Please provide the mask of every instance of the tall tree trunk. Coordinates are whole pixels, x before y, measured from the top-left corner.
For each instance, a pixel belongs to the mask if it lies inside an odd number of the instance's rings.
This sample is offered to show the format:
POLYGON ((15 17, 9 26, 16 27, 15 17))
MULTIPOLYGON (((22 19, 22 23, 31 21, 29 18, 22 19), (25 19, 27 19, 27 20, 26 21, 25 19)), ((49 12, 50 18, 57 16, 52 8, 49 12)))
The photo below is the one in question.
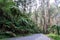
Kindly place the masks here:
MULTIPOLYGON (((57 13, 58 15, 59 11, 58 8, 59 10, 58 4, 59 6, 58 2, 60 1, 56 0, 55 1, 57 9, 58 12, 57 13)), ((57 21, 57 32, 59 36, 59 31, 58 22, 58 18, 57 21)))
MULTIPOLYGON (((49 15, 48 15, 49 13, 48 12, 49 9, 48 9, 49 8, 49 0, 42 0, 42 17, 44 22, 43 22, 43 33, 47 33, 47 29, 48 29, 48 17, 49 15), (47 2, 44 2, 47 1, 47 2), (45 4, 45 3, 47 3, 45 4), (46 5, 46 6, 45 6, 46 5)), ((49 18, 49 20, 51 19, 49 18)))
POLYGON ((42 0, 41 7, 42 5, 42 12, 43 24, 43 33, 46 33, 46 29, 44 28, 46 28, 45 21, 45 13, 44 4, 44 0, 42 0))

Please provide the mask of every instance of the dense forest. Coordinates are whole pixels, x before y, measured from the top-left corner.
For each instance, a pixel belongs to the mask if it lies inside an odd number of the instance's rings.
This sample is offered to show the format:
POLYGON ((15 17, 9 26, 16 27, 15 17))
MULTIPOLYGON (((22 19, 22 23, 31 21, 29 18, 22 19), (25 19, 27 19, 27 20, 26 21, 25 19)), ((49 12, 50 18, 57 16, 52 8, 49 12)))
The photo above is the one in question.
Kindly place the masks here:
POLYGON ((13 37, 22 36, 26 35, 39 33, 48 34, 53 33, 51 34, 55 34, 58 35, 56 34, 60 35, 60 0, 54 0, 54 2, 53 3, 49 2, 53 0, 0 0, 0 39, 5 38, 13 37))

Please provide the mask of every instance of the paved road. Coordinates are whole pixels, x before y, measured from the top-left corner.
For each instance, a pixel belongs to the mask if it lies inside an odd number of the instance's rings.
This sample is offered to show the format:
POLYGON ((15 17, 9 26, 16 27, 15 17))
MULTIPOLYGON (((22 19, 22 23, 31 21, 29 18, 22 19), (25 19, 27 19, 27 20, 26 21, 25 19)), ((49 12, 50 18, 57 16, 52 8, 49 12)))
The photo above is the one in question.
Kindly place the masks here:
POLYGON ((7 39, 9 40, 52 40, 50 38, 42 34, 33 34, 33 35, 24 37, 12 38, 7 39))

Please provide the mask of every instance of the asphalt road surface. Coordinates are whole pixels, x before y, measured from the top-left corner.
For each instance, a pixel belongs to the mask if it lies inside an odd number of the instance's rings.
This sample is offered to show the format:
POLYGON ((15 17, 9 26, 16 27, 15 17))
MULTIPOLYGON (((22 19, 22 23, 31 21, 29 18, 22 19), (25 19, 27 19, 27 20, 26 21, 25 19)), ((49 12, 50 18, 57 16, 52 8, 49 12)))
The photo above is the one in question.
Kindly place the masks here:
POLYGON ((43 34, 32 34, 34 35, 22 37, 12 38, 6 39, 9 40, 51 40, 51 39, 43 34))

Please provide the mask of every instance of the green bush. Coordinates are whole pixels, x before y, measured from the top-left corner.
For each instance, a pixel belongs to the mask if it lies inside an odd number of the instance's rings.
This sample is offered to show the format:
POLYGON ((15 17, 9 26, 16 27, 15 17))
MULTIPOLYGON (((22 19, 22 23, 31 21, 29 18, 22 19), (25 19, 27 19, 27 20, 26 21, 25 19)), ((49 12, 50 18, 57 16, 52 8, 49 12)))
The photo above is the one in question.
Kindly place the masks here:
POLYGON ((48 36, 55 40, 60 40, 60 35, 54 34, 48 34, 48 36))
POLYGON ((4 0, 1 2, 0 1, 1 6, 0 4, 0 29, 3 33, 4 32, 9 35, 11 35, 10 32, 14 33, 15 34, 24 34, 35 33, 39 33, 40 31, 38 27, 36 25, 30 18, 28 15, 29 14, 24 13, 20 13, 22 12, 18 9, 19 8, 15 6, 14 3, 10 2, 11 1, 7 2, 7 0, 6 1, 4 0), (10 33, 6 33, 7 31, 10 33), (4 3, 5 1, 5 5, 4 3), (8 8, 7 6, 8 4, 8 8), (2 4, 3 4, 3 5, 2 6, 2 4))

